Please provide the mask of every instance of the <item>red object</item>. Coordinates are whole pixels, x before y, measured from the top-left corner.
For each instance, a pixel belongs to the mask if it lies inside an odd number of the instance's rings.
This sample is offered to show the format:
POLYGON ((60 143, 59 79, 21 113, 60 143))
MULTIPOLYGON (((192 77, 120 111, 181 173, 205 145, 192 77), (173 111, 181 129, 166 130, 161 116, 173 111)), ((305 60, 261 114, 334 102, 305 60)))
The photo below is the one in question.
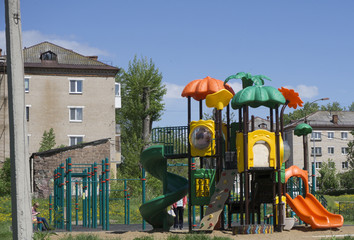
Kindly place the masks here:
MULTIPOLYGON (((185 207, 187 203, 187 196, 184 196, 183 199, 183 207, 185 207)), ((175 202, 172 206, 173 208, 177 208, 177 202, 175 202)))
POLYGON ((282 87, 278 89, 281 92, 284 97, 288 102, 288 106, 292 108, 296 109, 298 105, 299 106, 302 107, 303 105, 302 104, 303 102, 299 96, 299 94, 292 89, 289 89, 282 87))
POLYGON ((234 95, 236 94, 235 93, 231 87, 230 85, 226 84, 224 86, 224 82, 220 80, 212 78, 208 76, 206 77, 207 78, 194 80, 186 85, 181 95, 183 97, 192 97, 197 101, 205 99, 207 95, 218 92, 219 91, 223 89, 225 89, 232 93, 234 95))

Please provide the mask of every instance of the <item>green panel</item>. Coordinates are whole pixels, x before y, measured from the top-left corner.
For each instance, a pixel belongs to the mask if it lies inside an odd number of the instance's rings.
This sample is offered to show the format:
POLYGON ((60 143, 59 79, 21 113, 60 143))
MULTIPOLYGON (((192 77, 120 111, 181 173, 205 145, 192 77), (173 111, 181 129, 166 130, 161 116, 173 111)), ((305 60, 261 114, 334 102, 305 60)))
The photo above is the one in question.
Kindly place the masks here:
MULTIPOLYGON (((285 163, 283 163, 281 167, 281 182, 284 183, 285 183, 285 163)), ((276 182, 278 182, 278 174, 276 171, 276 182)))
POLYGON ((215 190, 215 170, 213 169, 198 169, 194 171, 192 171, 191 180, 191 204, 194 205, 208 205, 210 201, 210 199, 213 194, 215 190))

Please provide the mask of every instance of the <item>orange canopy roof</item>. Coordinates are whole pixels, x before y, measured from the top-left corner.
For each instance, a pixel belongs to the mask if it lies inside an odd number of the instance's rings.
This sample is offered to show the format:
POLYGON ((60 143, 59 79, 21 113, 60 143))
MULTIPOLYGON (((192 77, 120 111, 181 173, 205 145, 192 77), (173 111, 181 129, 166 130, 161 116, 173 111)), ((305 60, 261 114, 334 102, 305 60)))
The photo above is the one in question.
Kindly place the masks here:
POLYGON ((208 76, 206 77, 207 78, 194 80, 187 84, 184 89, 181 95, 183 97, 192 97, 197 101, 205 99, 207 95, 218 92, 219 91, 223 89, 225 89, 232 93, 232 95, 235 95, 235 93, 231 87, 231 86, 227 84, 225 86, 223 81, 216 79, 215 79, 208 76))

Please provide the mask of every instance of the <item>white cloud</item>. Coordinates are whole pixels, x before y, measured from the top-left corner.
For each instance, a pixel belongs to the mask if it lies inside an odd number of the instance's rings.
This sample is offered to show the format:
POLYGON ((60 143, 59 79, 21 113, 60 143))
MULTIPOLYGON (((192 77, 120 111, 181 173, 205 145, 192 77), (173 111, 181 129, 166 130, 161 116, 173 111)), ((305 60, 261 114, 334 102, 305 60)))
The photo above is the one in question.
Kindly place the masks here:
MULTIPOLYGON (((97 48, 89 46, 87 43, 82 43, 71 39, 67 39, 54 35, 44 34, 38 31, 34 30, 28 31, 22 31, 22 37, 23 47, 29 47, 42 42, 47 41, 57 45, 74 51, 82 55, 89 56, 111 56, 107 51, 97 48)), ((5 31, 0 31, 0 46, 4 51, 6 48, 5 31)))
POLYGON ((176 84, 165 82, 165 83, 167 90, 167 94, 165 96, 166 99, 178 99, 182 98, 181 95, 182 92, 185 86, 181 86, 176 84))
POLYGON ((300 85, 295 86, 297 87, 289 86, 285 86, 285 88, 292 89, 299 93, 300 98, 305 99, 310 99, 315 97, 318 96, 318 87, 316 86, 307 86, 302 84, 300 85))

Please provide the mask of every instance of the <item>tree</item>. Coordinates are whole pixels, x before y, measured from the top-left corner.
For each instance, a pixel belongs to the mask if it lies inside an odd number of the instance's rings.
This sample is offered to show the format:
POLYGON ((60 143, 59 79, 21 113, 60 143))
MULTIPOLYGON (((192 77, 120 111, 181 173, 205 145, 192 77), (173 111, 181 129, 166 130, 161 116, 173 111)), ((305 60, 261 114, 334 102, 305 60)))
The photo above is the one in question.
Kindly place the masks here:
POLYGON ((140 172, 139 165, 140 154, 147 142, 146 136, 144 137, 144 119, 148 126, 147 133, 151 134, 152 123, 160 119, 164 109, 163 97, 166 93, 166 89, 162 82, 162 75, 156 67, 154 63, 146 58, 139 59, 135 56, 133 60, 129 62, 128 70, 122 70, 115 80, 121 84, 122 108, 117 110, 116 115, 116 122, 120 124, 121 130, 122 155, 123 163, 120 170, 123 175, 131 177, 139 177, 140 172))
POLYGON ((323 162, 321 167, 319 171, 320 177, 318 177, 318 179, 319 185, 321 190, 324 191, 331 189, 335 189, 339 187, 339 180, 338 176, 336 172, 335 164, 332 159, 328 159, 327 163, 325 162, 323 162))
POLYGON ((348 108, 349 111, 354 111, 354 102, 352 102, 352 103, 348 108))
POLYGON ((47 132, 46 129, 43 134, 41 144, 40 142, 40 147, 38 151, 40 152, 45 151, 52 149, 55 145, 56 144, 55 139, 55 134, 53 128, 49 128, 51 129, 47 132))
POLYGON ((350 170, 339 174, 339 176, 341 188, 348 189, 354 189, 354 169, 350 169, 350 170))
POLYGON ((5 162, 4 162, 3 166, 0 170, 0 196, 2 196, 10 194, 11 188, 11 178, 10 167, 11 163, 10 162, 10 158, 6 158, 5 162))
MULTIPOLYGON (((348 151, 347 157, 347 161, 350 168, 350 169, 354 170, 354 140, 350 141, 349 141, 347 145, 348 145, 347 151, 348 151)), ((351 133, 354 137, 354 129, 353 131, 352 129, 351 133)))
POLYGON ((303 105, 305 106, 301 109, 294 110, 292 113, 284 114, 284 125, 288 124, 292 121, 301 119, 319 110, 319 105, 316 103, 311 103, 307 102, 303 105))
POLYGON ((343 111, 346 109, 342 107, 341 107, 339 102, 332 102, 334 103, 329 103, 326 105, 322 105, 320 110, 323 111, 343 111))

